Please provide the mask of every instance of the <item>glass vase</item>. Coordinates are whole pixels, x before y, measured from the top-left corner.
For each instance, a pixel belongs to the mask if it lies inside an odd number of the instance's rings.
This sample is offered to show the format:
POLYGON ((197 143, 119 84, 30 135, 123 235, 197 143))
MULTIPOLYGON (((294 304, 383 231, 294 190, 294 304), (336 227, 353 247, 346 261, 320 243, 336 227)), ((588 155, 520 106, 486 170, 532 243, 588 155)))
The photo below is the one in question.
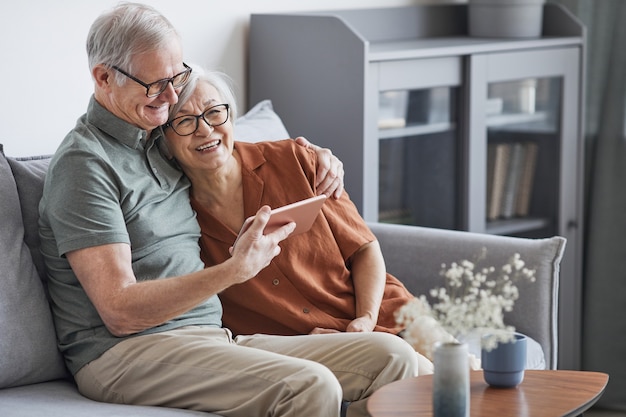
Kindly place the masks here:
POLYGON ((468 347, 466 343, 442 343, 435 346, 434 357, 433 396, 433 417, 469 417, 470 403, 470 385, 469 370, 468 347))

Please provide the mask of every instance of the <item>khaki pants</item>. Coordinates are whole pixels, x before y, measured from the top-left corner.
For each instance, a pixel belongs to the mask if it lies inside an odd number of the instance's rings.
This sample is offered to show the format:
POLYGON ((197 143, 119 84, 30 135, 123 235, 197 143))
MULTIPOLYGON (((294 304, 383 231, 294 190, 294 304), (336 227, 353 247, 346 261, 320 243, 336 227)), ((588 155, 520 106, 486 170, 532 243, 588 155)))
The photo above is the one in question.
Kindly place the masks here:
POLYGON ((352 403, 348 408, 348 416, 368 416, 365 401, 378 388, 390 382, 417 375, 418 360, 413 348, 399 337, 384 333, 345 333, 298 336, 271 336, 265 335, 241 336, 233 340, 228 330, 218 328, 186 327, 181 329, 150 335, 139 336, 121 342, 81 369, 75 376, 80 392, 87 397, 95 400, 114 403, 163 406, 212 412, 229 417, 279 416, 284 417, 338 417, 342 399, 352 403))

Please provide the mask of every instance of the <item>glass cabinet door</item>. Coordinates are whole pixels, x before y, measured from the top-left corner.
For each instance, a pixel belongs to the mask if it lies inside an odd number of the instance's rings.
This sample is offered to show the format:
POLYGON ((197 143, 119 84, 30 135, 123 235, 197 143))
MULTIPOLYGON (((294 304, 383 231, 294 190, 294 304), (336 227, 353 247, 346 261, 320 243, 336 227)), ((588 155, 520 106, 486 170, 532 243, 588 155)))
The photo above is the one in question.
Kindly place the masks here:
POLYGON ((464 117, 469 123, 465 140, 469 164, 463 185, 468 204, 464 219, 466 231, 527 237, 544 237, 558 234, 576 240, 576 231, 567 225, 575 224, 579 216, 580 196, 578 191, 580 155, 578 145, 580 104, 578 90, 580 80, 577 63, 578 50, 573 47, 547 50, 523 51, 471 55, 468 60, 467 71, 469 93, 464 117))
POLYGON ((458 229, 460 200, 458 180, 459 136, 456 122, 458 87, 445 86, 421 89, 384 91, 379 93, 378 131, 379 139, 379 153, 378 221, 452 229, 458 229))
POLYGON ((559 155, 562 85, 560 77, 541 77, 489 83, 486 104, 487 166, 485 213, 487 231, 491 233, 529 236, 543 236, 556 234, 557 228, 555 216, 558 211, 558 198, 560 162, 559 155))

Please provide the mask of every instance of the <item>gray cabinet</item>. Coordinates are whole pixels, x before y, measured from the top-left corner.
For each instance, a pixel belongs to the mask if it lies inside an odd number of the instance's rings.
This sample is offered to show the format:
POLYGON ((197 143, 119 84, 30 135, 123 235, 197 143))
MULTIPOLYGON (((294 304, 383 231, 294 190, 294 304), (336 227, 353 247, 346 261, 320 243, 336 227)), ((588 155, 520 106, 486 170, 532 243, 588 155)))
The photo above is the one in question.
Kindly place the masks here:
POLYGON ((548 3, 544 8, 543 37, 522 39, 474 38, 467 35, 467 5, 458 4, 286 14, 255 14, 251 15, 249 59, 249 104, 270 98, 292 135, 304 135, 320 146, 329 147, 345 164, 346 189, 366 220, 528 237, 565 236, 568 241, 561 272, 559 314, 560 368, 577 369, 580 361, 583 158, 582 117, 584 27, 562 7, 548 3))

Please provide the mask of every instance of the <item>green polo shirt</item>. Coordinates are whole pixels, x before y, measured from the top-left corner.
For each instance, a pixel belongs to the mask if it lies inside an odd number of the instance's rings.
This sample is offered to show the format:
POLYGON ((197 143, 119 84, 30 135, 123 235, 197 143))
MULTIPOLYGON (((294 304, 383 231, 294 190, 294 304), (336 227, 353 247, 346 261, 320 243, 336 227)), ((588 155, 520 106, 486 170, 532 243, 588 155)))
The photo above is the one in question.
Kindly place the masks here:
MULTIPOLYGON (((92 97, 86 114, 79 119, 74 129, 68 134, 51 160, 40 205, 40 226, 41 248, 48 270, 48 285, 59 345, 70 371, 74 374, 84 365, 124 339, 110 334, 72 271, 64 254, 77 249, 113 243, 125 243, 130 245, 132 253, 132 267, 138 281, 178 276, 201 270, 204 266, 200 258, 198 241, 200 230, 189 201, 189 182, 181 171, 164 158, 159 150, 160 138, 148 140, 146 132, 118 118, 104 108, 92 97)), ((168 322, 138 334, 155 333, 187 325, 221 326, 221 304, 217 296, 213 296, 199 306, 168 322)))

